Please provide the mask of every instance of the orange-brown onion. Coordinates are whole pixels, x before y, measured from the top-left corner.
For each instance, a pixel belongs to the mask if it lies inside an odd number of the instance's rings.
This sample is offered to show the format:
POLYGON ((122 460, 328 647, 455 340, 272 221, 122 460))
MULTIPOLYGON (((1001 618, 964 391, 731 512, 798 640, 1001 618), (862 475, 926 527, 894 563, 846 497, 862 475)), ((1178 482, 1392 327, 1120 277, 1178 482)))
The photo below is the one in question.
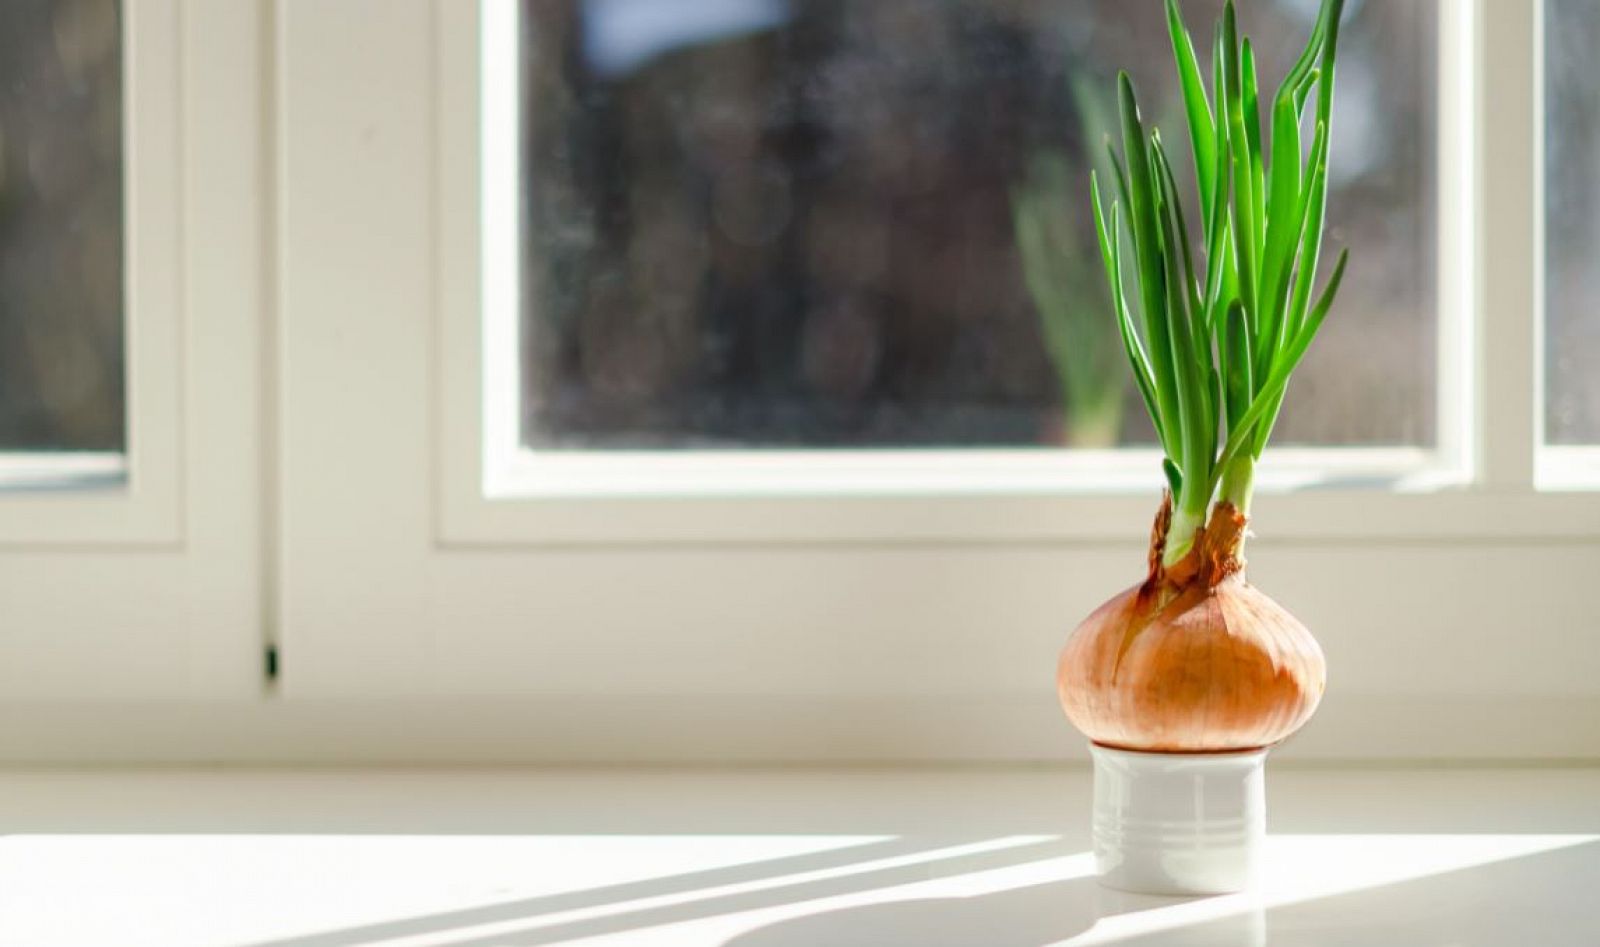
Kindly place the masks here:
POLYGON ((1135 750, 1171 752, 1214 752, 1268 747, 1290 736, 1311 717, 1324 691, 1326 671, 1322 651, 1308 630, 1281 606, 1246 582, 1239 553, 1248 521, 1230 505, 1219 503, 1188 556, 1170 568, 1160 566, 1171 502, 1164 504, 1152 536, 1150 571, 1146 581, 1114 597, 1085 619, 1067 640, 1058 664, 1058 696, 1069 720, 1091 740, 1102 745, 1135 750))

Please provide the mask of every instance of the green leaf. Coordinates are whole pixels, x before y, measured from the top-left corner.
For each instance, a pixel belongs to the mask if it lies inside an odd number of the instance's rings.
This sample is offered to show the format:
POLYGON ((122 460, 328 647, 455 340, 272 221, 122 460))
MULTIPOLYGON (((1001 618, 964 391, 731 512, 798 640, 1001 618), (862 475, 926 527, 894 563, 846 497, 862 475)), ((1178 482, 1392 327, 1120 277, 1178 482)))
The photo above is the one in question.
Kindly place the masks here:
POLYGON ((1269 171, 1270 189, 1260 298, 1263 350, 1276 353, 1286 335, 1285 307, 1288 297, 1288 283, 1304 220, 1301 192, 1301 143, 1298 120, 1291 101, 1280 98, 1274 108, 1272 132, 1272 161, 1269 171))
POLYGON ((1228 86, 1225 71, 1228 57, 1225 51, 1224 21, 1219 18, 1213 29, 1212 70, 1212 90, 1216 105, 1216 118, 1215 125, 1218 138, 1218 153, 1225 155, 1228 149, 1222 138, 1226 133, 1228 125, 1228 112, 1226 104, 1228 86))
POLYGON ((1137 101, 1130 77, 1123 71, 1119 76, 1119 102, 1123 134, 1123 155, 1126 162, 1130 214, 1145 331, 1160 413, 1171 437, 1180 444, 1184 438, 1183 426, 1187 420, 1177 401, 1178 380, 1167 316, 1168 298, 1165 267, 1161 250, 1162 242, 1161 229, 1157 216, 1157 188, 1150 168, 1137 101))
POLYGON ((1217 166, 1217 187, 1209 213, 1206 256, 1207 266, 1205 287, 1206 333, 1209 337, 1216 332, 1225 285, 1234 271, 1228 266, 1231 252, 1230 239, 1232 231, 1228 220, 1229 200, 1231 193, 1231 177, 1228 173, 1227 141, 1225 133, 1220 139, 1221 147, 1216 156, 1217 166))
POLYGON ((1305 321, 1311 287, 1319 262, 1322 234, 1326 208, 1327 170, 1337 45, 1344 0, 1324 0, 1319 22, 1324 24, 1320 61, 1317 71, 1318 107, 1309 183, 1304 195, 1304 215, 1297 267, 1298 275, 1289 309, 1290 333, 1297 333, 1305 321))
MULTIPOLYGON (((1158 198, 1158 213, 1162 222, 1163 258, 1165 265, 1170 336, 1172 340, 1179 412, 1182 419, 1180 467, 1191 489, 1197 484, 1208 482, 1212 457, 1206 446, 1216 419, 1214 413, 1208 413, 1207 379, 1200 349, 1193 334, 1194 321, 1182 285, 1184 277, 1178 262, 1186 241, 1180 229, 1180 212, 1175 203, 1175 195, 1168 185, 1171 176, 1163 170, 1161 178, 1162 191, 1158 198)), ((1157 136, 1151 145, 1157 164, 1165 165, 1157 136)), ((1193 503, 1206 499, 1184 496, 1178 506, 1193 509, 1193 503)), ((1204 348, 1207 359, 1210 348, 1208 343, 1204 348)))
POLYGON ((1300 239, 1293 292, 1285 318, 1287 324, 1285 336, 1293 336, 1305 321, 1311 291, 1320 261, 1320 250, 1326 203, 1327 175, 1327 152, 1329 145, 1328 125, 1319 122, 1314 137, 1310 178, 1302 197, 1302 209, 1303 221, 1300 227, 1300 239))
POLYGON ((1216 179, 1218 184, 1210 211, 1211 219, 1208 225, 1207 266, 1207 302, 1208 336, 1218 332, 1223 301, 1236 292, 1237 270, 1234 259, 1233 230, 1228 218, 1232 193, 1230 168, 1231 150, 1228 132, 1226 83, 1224 73, 1223 29, 1220 19, 1214 28, 1213 47, 1213 90, 1215 95, 1218 120, 1217 124, 1216 179))
POLYGON ((1325 1, 1319 10, 1318 18, 1306 45, 1280 85, 1274 104, 1286 101, 1291 102, 1297 116, 1301 116, 1305 100, 1318 75, 1316 66, 1326 34, 1327 22, 1330 11, 1329 6, 1325 1))
POLYGON ((1347 248, 1342 250, 1329 281, 1312 312, 1310 320, 1300 330, 1296 343, 1295 364, 1288 367, 1291 372, 1304 352, 1316 335, 1330 309, 1340 287, 1346 268, 1349 254, 1347 248))
POLYGON ((1179 249, 1183 265, 1184 288, 1191 318, 1189 325, 1190 336, 1197 340, 1207 334, 1203 303, 1196 277, 1196 271, 1188 238, 1188 231, 1171 166, 1161 142, 1158 131, 1152 131, 1153 168, 1160 178, 1162 197, 1169 205, 1176 220, 1179 249))
POLYGON ((1252 355, 1250 348, 1250 334, 1242 306, 1235 300, 1229 304, 1223 327, 1222 347, 1225 371, 1224 387, 1229 435, 1237 429, 1254 393, 1252 355))
POLYGON ((1108 134, 1105 145, 1109 156, 1109 160, 1114 173, 1118 197, 1124 207, 1131 210, 1132 206, 1127 177, 1123 164, 1108 134))
POLYGON ((1164 0, 1168 31, 1195 165, 1200 233, 1190 234, 1170 157, 1161 136, 1143 124, 1131 80, 1124 72, 1118 78, 1120 149, 1108 143, 1118 200, 1105 208, 1097 179, 1092 182, 1096 230, 1125 352, 1166 454, 1162 467, 1179 505, 1190 520, 1209 503, 1224 469, 1247 450, 1256 457, 1270 438, 1290 380, 1326 317, 1343 279, 1348 257, 1342 253, 1324 290, 1313 306, 1326 214, 1334 67, 1344 0, 1323 0, 1311 35, 1269 100, 1262 102, 1256 48, 1240 34, 1236 0, 1226 0, 1213 34, 1209 90, 1177 0, 1164 0), (1313 89, 1318 95, 1308 156, 1303 125, 1313 89))
POLYGON ((1162 468, 1170 489, 1171 495, 1175 498, 1181 493, 1183 480, 1182 473, 1170 458, 1163 458, 1162 468))
POLYGON ((1335 65, 1342 13, 1345 0, 1324 0, 1323 10, 1326 15, 1326 25, 1323 39, 1321 60, 1318 69, 1318 121, 1325 125, 1331 125, 1331 115, 1335 75, 1335 65))
POLYGON ((1256 424, 1249 448, 1252 459, 1260 458, 1273 431, 1287 392, 1288 379, 1285 379, 1283 387, 1278 388, 1261 419, 1256 424))
MULTIPOLYGON (((1213 361, 1209 368, 1207 389, 1208 399, 1208 416, 1210 420, 1207 430, 1207 438, 1203 454, 1209 461, 1215 457, 1220 427, 1217 416, 1223 410, 1224 400, 1221 376, 1218 366, 1213 361)), ((1205 340, 1208 353, 1210 349, 1209 339, 1205 340)))
POLYGON ((1272 433, 1287 390, 1288 381, 1320 327, 1331 306, 1343 277, 1348 255, 1348 250, 1342 251, 1329 284, 1313 310, 1310 320, 1298 338, 1296 351, 1292 355, 1292 360, 1283 373, 1283 382, 1257 426, 1252 447, 1252 455, 1257 459, 1263 453, 1272 433))
POLYGON ((1106 228, 1097 176, 1091 171, 1091 196, 1097 234, 1121 338, 1140 393, 1159 439, 1165 450, 1169 445, 1155 392, 1155 383, 1146 353, 1135 328, 1126 303, 1122 278, 1120 204, 1113 204, 1111 226, 1106 228))
POLYGON ((1228 0, 1224 8, 1222 23, 1222 42, 1224 89, 1228 123, 1228 139, 1233 187, 1232 220, 1235 248, 1234 257, 1238 272, 1241 300, 1254 327, 1260 327, 1256 311, 1258 246, 1260 237, 1254 208, 1256 204, 1249 136, 1246 129, 1235 10, 1232 0, 1228 0))
MULTIPOLYGON (((1291 374, 1298 366, 1331 306, 1343 277, 1349 251, 1343 251, 1328 285, 1303 327, 1275 365, 1270 376, 1261 387, 1235 429, 1231 430, 1215 469, 1218 474, 1250 441, 1253 429, 1265 419, 1271 422, 1267 415, 1281 405, 1281 397, 1291 374)), ((1217 485, 1213 478, 1212 489, 1217 485)))
POLYGON ((1203 208, 1211 207, 1215 185, 1216 129, 1191 37, 1184 23, 1176 0, 1167 0, 1166 5, 1169 35, 1179 76, 1191 138, 1198 192, 1203 208))
MULTIPOLYGON (((1256 61, 1250 40, 1244 37, 1240 59, 1242 100, 1242 107, 1250 159, 1252 214, 1256 222, 1255 267, 1260 272, 1262 244, 1264 240, 1265 205, 1266 195, 1256 61)), ((1256 302, 1258 309, 1260 304, 1259 298, 1256 302)))

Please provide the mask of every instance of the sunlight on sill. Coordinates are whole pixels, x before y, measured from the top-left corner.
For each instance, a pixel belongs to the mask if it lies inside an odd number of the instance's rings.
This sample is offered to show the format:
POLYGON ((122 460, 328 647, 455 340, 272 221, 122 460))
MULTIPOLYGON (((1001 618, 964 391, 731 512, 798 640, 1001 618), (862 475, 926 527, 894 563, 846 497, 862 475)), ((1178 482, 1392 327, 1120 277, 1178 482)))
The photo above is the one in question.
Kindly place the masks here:
MULTIPOLYGON (((1341 930, 1357 915, 1376 930, 1408 920, 1383 914, 1420 897, 1477 905, 1490 889, 1532 910, 1569 903, 1594 881, 1593 835, 1352 835, 1272 835, 1263 887, 1255 893, 1196 899, 1159 898, 1111 892, 1094 882, 1092 855, 1057 835, 1020 835, 964 840, 912 836, 734 835, 610 836, 12 836, 0 840, 0 879, 10 894, 4 929, 28 943, 234 943, 268 947, 457 947, 516 944, 784 947, 862 944, 1048 944, 1159 943, 1176 931, 1227 932, 1219 943, 1265 943, 1265 932, 1284 911, 1293 930, 1341 930), (102 907, 94 912, 75 911, 74 904, 92 891, 102 907), (1420 894, 1405 885, 1444 885, 1420 894)), ((1457 931, 1474 919, 1430 912, 1427 920, 1457 931)))

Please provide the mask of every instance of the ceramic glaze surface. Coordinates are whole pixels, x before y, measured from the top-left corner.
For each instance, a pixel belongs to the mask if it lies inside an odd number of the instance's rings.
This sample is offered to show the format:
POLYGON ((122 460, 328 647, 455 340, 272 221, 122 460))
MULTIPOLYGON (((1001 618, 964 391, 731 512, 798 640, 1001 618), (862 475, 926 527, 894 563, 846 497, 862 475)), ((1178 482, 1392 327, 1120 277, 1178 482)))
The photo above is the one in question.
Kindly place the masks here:
POLYGON ((1135 752, 1090 745, 1094 760, 1093 848, 1101 883, 1118 889, 1151 894, 1185 895, 1233 893, 1252 887, 1258 879, 1265 824, 1264 764, 1267 750, 1211 754, 1178 754, 1135 752))

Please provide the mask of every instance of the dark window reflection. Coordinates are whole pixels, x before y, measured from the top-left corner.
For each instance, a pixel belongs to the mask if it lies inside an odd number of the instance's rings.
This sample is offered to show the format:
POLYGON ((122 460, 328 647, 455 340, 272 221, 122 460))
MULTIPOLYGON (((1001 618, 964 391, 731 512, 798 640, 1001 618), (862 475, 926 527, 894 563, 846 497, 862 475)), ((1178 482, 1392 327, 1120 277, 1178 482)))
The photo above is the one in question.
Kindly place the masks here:
POLYGON ((1600 444, 1600 266, 1596 266, 1596 248, 1600 246, 1600 188, 1596 187, 1596 155, 1600 150, 1600 83, 1593 69, 1593 54, 1600 42, 1600 8, 1591 0, 1548 0, 1545 6, 1546 158, 1546 440, 1554 444, 1600 444))
POLYGON ((125 447, 123 342, 122 88, 119 12, 116 0, 5 0, 0 5, 0 450, 121 450, 125 447))
MULTIPOLYGON (((1122 364, 1087 208, 1087 176, 1105 131, 1115 68, 1129 66, 1170 142, 1184 139, 1161 3, 1078 0, 524 0, 525 228, 524 439, 533 446, 616 448, 1096 445, 1152 443, 1152 432, 1122 364)), ((1277 435, 1282 443, 1427 444, 1434 440, 1434 8, 1432 0, 1351 1, 1341 57, 1330 240, 1354 249, 1340 305, 1298 381, 1277 435)), ((1316 0, 1248 3, 1244 15, 1273 85, 1310 31, 1316 0)), ((1184 5, 1197 36, 1208 37, 1219 2, 1184 5)))

